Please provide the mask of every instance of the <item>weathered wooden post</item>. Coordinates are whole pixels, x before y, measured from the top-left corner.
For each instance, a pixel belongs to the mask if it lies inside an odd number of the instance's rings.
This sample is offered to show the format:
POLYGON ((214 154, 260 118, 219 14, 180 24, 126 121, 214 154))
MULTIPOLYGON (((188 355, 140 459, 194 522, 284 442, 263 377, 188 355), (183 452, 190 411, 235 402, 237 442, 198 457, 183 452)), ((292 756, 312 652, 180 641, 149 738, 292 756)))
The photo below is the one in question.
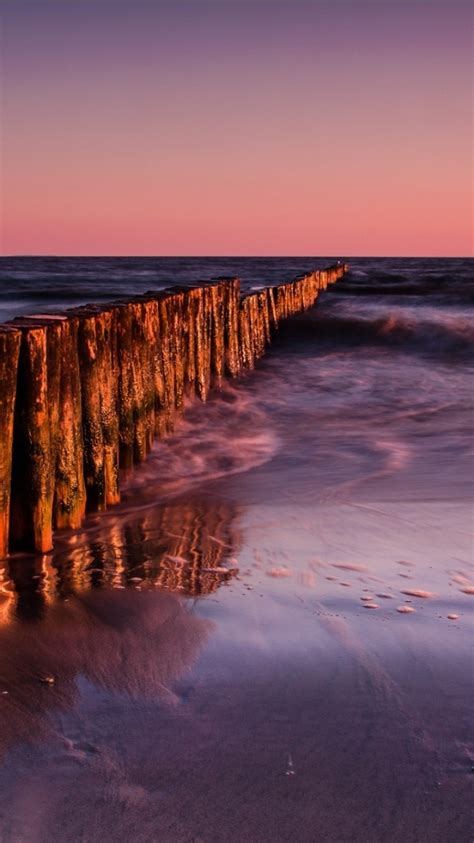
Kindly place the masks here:
POLYGON ((17 385, 17 371, 21 337, 21 332, 10 327, 0 326, 0 559, 5 558, 8 552, 9 544, 9 530, 11 483, 12 453, 15 405, 17 385))
MULTIPOLYGON (((173 362, 167 304, 168 293, 160 292, 157 297, 159 320, 159 352, 160 368, 162 375, 162 393, 159 394, 160 408, 157 425, 162 436, 174 429, 176 391, 175 386, 175 370, 173 362)), ((158 372, 156 368, 154 376, 158 377, 158 372)))
POLYGON ((167 323, 164 323, 160 314, 160 293, 151 291, 146 294, 146 300, 145 304, 148 323, 149 362, 150 370, 150 379, 149 383, 150 397, 153 396, 153 433, 154 437, 164 438, 170 427, 168 389, 167 378, 169 374, 169 343, 167 333, 167 323))
POLYGON ((239 343, 241 359, 241 367, 245 369, 254 369, 254 361, 253 346, 251 330, 251 321, 250 314, 251 304, 247 295, 241 299, 239 313, 239 343))
POLYGON ((72 311, 78 318, 78 348, 80 368, 84 455, 84 475, 88 509, 100 511, 120 500, 118 477, 118 444, 117 391, 115 310, 111 307, 107 308, 94 305, 72 311))
POLYGON ((211 377, 211 342, 212 320, 212 295, 209 287, 201 287, 196 314, 196 332, 195 330, 196 342, 195 346, 196 352, 196 390, 197 394, 202 401, 206 401, 210 387, 211 377))
POLYGON ((224 316, 225 298, 225 286, 221 283, 217 281, 210 287, 211 307, 212 320, 211 327, 211 355, 212 373, 218 386, 221 386, 225 370, 225 320, 224 316))
POLYGON ((140 463, 145 459, 151 448, 154 435, 155 421, 155 390, 152 347, 155 332, 150 310, 143 299, 138 299, 131 304, 133 320, 132 370, 133 384, 134 455, 134 463, 140 463))
POLYGON ((241 368, 240 348, 239 341, 239 319, 240 297, 240 281, 236 278, 221 278, 220 280, 224 285, 225 296, 224 311, 224 335, 225 357, 226 372, 232 377, 236 377, 239 373, 241 368))
POLYGON ((79 360, 78 353, 78 318, 71 315, 61 323, 62 339, 61 343, 60 368, 61 373, 59 399, 60 432, 57 457, 54 503, 54 523, 57 528, 79 528, 86 510, 86 495, 84 477, 84 455, 82 421, 82 409, 79 360))
POLYGON ((184 341, 183 318, 184 294, 179 287, 175 288, 170 288, 166 291, 167 295, 163 302, 167 312, 167 321, 169 334, 170 360, 174 374, 174 391, 173 404, 177 415, 182 412, 184 404, 185 378, 185 346, 184 341))
POLYGON ((15 546, 44 553, 52 549, 53 507, 59 434, 60 342, 63 317, 34 319, 28 318, 15 320, 14 325, 20 328, 22 333, 18 369, 17 396, 14 425, 11 510, 11 540, 15 546))
POLYGON ((194 395, 196 386, 196 316, 198 293, 198 288, 194 286, 190 288, 180 288, 183 295, 183 344, 184 366, 184 387, 185 395, 194 395))
POLYGON ((269 298, 267 292, 267 290, 263 289, 257 295, 261 320, 262 333, 263 335, 262 340, 263 348, 271 343, 271 326, 270 319, 269 298))
POLYGON ((119 467, 127 470, 133 467, 134 445, 133 393, 132 344, 133 340, 132 329, 132 315, 131 308, 125 303, 118 303, 116 308, 117 352, 118 386, 118 411, 119 433, 119 467))
POLYGON ((268 309, 270 320, 270 325, 272 329, 276 330, 278 327, 278 317, 277 310, 275 293, 273 288, 267 288, 266 291, 268 302, 268 309))
POLYGON ((250 301, 249 303, 250 325, 251 338, 254 361, 258 360, 263 354, 265 345, 263 328, 262 315, 260 309, 259 293, 252 293, 249 297, 250 301))

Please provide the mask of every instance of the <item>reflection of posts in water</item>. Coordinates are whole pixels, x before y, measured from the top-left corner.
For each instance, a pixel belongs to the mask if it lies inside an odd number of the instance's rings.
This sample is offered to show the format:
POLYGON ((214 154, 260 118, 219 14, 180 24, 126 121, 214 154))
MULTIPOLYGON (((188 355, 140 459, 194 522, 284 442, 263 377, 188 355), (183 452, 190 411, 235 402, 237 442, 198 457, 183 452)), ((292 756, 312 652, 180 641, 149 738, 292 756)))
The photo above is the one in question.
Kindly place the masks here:
POLYGON ((56 597, 62 599, 104 586, 120 588, 128 585, 142 590, 157 587, 187 595, 207 594, 216 590, 235 573, 234 563, 229 565, 230 558, 239 551, 240 539, 236 524, 237 508, 228 502, 206 503, 192 502, 174 503, 149 510, 139 521, 122 523, 116 521, 99 535, 94 534, 89 540, 51 557, 12 557, 7 564, 4 588, 10 595, 8 603, 14 602, 14 613, 21 618, 42 617, 45 607, 56 597))
MULTIPOLYGON (((216 590, 228 576, 222 567, 237 550, 240 544, 235 524, 237 512, 233 505, 224 502, 214 505, 193 502, 184 504, 171 504, 150 510, 139 522, 123 525, 120 531, 116 528, 115 536, 106 535, 101 542, 103 557, 102 565, 104 582, 112 581, 116 584, 135 584, 141 588, 153 585, 191 595, 205 594, 216 590)), ((90 568, 98 563, 91 557, 90 568)), ((89 545, 89 555, 93 558, 93 548, 89 545)))
POLYGON ((40 618, 44 615, 46 609, 51 604, 58 594, 58 584, 57 575, 49 556, 20 558, 14 557, 9 560, 7 565, 8 577, 8 583, 12 596, 12 606, 11 615, 28 620, 40 618))
POLYGON ((162 587, 194 595, 210 593, 216 590, 227 576, 221 569, 232 553, 236 553, 238 541, 233 523, 235 512, 234 508, 222 503, 217 506, 209 509, 202 505, 177 507, 169 506, 163 508, 161 528, 163 536, 167 536, 167 546, 160 559, 155 581, 162 587))
POLYGON ((212 623, 194 614, 191 603, 179 600, 175 595, 151 592, 138 595, 129 591, 95 590, 63 602, 54 602, 40 623, 28 624, 15 621, 0 627, 0 691, 7 691, 2 697, 0 716, 0 756, 12 745, 20 741, 38 741, 54 732, 47 715, 54 710, 65 710, 73 705, 77 696, 76 679, 80 676, 110 693, 126 694, 132 698, 159 699, 169 704, 180 703, 172 686, 193 664, 212 629, 212 623))
POLYGON ((89 541, 52 556, 10 558, 0 577, 0 646, 0 690, 8 693, 2 696, 0 732, 0 754, 19 741, 37 741, 52 734, 48 713, 72 707, 77 695, 76 677, 81 676, 111 693, 124 693, 136 698, 158 698, 167 703, 179 702, 172 685, 191 667, 213 626, 193 612, 193 602, 180 600, 172 591, 196 596, 214 591, 231 575, 230 556, 239 551, 240 541, 235 521, 239 510, 227 502, 207 503, 175 503, 149 510, 139 522, 116 522, 89 541))
POLYGON ((9 575, 6 562, 0 562, 0 627, 9 622, 14 613, 16 602, 16 597, 12 581, 9 575))

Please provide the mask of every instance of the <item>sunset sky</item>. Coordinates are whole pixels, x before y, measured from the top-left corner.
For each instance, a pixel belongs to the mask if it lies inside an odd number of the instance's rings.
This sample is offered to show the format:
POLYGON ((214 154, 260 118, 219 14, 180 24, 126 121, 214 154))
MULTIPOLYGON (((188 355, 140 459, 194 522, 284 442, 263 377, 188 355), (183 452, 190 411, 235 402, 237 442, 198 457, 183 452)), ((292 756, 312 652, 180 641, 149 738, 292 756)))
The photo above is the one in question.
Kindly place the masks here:
POLYGON ((2 254, 119 255, 469 255, 472 251, 472 97, 471 85, 472 15, 469 3, 404 0, 305 2, 172 2, 15 2, 2 4, 2 254))

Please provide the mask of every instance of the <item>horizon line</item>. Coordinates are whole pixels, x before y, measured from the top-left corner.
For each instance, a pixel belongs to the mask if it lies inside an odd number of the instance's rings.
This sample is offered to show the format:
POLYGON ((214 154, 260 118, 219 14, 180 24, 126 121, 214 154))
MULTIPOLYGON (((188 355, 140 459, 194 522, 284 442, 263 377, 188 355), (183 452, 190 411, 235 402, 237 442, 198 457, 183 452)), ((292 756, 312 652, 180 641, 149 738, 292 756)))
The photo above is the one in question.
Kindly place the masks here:
MULTIPOLYGON (((106 253, 78 254, 70 253, 64 254, 63 253, 25 253, 1 254, 0 259, 31 258, 57 258, 62 259, 81 258, 85 259, 94 258, 108 258, 112 259, 123 258, 189 259, 269 259, 332 258, 336 253, 320 254, 312 254, 307 253, 297 254, 187 254, 134 254, 128 253, 112 254, 106 253)), ((343 257, 337 259, 363 258, 370 259, 378 258, 387 259, 474 259, 474 255, 464 254, 449 254, 439 255, 417 254, 360 254, 354 253, 350 255, 340 253, 343 257)))

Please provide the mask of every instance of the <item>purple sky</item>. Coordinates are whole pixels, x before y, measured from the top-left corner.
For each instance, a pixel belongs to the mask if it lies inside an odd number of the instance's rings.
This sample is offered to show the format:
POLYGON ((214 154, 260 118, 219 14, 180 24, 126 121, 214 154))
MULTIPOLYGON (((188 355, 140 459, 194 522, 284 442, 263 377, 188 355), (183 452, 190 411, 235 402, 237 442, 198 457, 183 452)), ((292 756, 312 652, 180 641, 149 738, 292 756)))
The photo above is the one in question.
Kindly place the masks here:
POLYGON ((15 2, 3 4, 3 113, 2 253, 111 254, 470 254, 472 247, 472 12, 469 4, 456 2, 370 2, 274 3, 128 2, 15 2))

